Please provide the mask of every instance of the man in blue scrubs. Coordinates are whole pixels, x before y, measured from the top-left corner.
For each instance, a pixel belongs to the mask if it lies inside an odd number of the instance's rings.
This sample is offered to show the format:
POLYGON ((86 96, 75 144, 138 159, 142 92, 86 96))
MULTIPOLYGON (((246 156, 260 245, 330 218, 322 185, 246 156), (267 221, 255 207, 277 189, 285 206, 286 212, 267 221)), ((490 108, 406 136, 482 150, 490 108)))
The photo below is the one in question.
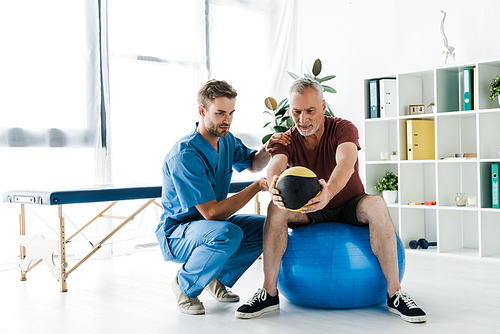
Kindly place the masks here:
POLYGON ((177 299, 179 310, 186 314, 205 314, 205 309, 198 297, 205 288, 219 302, 237 302, 240 298, 225 287, 232 287, 239 278, 262 253, 262 230, 265 217, 257 215, 234 215, 259 192, 268 189, 266 178, 262 178, 235 195, 227 198, 233 169, 239 172, 248 169, 253 172, 261 171, 269 162, 273 145, 277 143, 288 144, 290 139, 284 135, 275 135, 258 151, 249 149, 229 131, 235 110, 235 99, 238 93, 225 81, 210 80, 198 92, 198 111, 200 119, 192 132, 178 141, 167 155, 163 167, 162 203, 164 210, 156 234, 165 260, 183 264, 172 283, 172 287, 177 299))

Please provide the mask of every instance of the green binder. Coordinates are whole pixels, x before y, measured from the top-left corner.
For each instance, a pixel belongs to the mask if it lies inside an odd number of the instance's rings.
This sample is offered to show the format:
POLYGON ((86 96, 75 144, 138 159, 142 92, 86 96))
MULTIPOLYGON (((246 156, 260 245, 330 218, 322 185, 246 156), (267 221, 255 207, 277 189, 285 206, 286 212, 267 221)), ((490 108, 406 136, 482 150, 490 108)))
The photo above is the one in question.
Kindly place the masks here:
POLYGON ((499 164, 493 164, 491 165, 492 185, 492 208, 500 208, 500 199, 499 178, 499 164))

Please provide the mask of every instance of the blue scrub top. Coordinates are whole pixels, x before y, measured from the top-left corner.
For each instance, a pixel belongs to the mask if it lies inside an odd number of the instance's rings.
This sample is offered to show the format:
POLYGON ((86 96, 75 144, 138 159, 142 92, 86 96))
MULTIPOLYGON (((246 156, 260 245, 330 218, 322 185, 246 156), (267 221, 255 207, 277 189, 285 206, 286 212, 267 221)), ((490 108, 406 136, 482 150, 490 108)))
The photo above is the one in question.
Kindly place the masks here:
MULTIPOLYGON (((156 232, 162 250, 167 251, 166 238, 171 236, 174 230, 181 224, 204 218, 194 206, 214 200, 220 201, 227 198, 233 169, 240 172, 250 167, 252 162, 252 157, 256 151, 246 147, 241 140, 235 137, 229 132, 227 136, 219 138, 219 152, 196 131, 198 124, 197 122, 194 130, 189 134, 178 141, 166 156, 163 166, 162 205, 164 210, 156 232)), ((183 229, 180 230, 174 233, 182 233, 183 229)))

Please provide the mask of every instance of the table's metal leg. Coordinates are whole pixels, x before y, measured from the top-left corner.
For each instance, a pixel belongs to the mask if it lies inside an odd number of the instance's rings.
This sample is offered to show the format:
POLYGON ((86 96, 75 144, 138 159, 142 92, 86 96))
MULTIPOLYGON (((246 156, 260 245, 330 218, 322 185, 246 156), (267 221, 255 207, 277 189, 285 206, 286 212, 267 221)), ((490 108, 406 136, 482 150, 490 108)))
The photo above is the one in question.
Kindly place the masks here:
POLYGON ((62 212, 62 207, 60 204, 58 207, 59 229, 59 279, 61 290, 61 292, 67 292, 67 286, 66 279, 68 275, 66 273, 67 262, 66 261, 66 251, 65 228, 65 223, 62 212))
MULTIPOLYGON (((21 204, 21 212, 19 216, 20 230, 20 235, 25 235, 25 208, 24 204, 21 204)), ((20 245, 20 260, 22 261, 26 256, 26 250, 24 246, 20 245)), ((26 275, 27 271, 21 269, 21 281, 26 281, 26 275)))

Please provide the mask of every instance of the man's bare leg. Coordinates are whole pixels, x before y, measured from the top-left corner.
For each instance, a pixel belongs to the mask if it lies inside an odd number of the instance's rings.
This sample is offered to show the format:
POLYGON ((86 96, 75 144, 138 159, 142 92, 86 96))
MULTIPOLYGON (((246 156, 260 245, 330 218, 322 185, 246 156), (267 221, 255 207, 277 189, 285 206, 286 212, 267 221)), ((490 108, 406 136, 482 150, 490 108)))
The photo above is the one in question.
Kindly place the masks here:
POLYGON ((279 298, 277 288, 277 283, 282 256, 286 250, 288 238, 288 223, 293 222, 295 226, 307 225, 310 219, 304 214, 281 209, 271 202, 268 207, 268 214, 264 225, 263 238, 264 283, 262 288, 257 291, 247 302, 237 309, 235 313, 236 317, 248 319, 257 317, 264 313, 279 310, 279 298))
POLYGON ((387 302, 389 311, 398 315, 404 320, 410 322, 426 322, 426 314, 421 308, 417 306, 413 299, 401 290, 401 286, 399 280, 399 272, 397 250, 397 243, 394 228, 385 202, 380 196, 365 196, 358 204, 356 213, 357 217, 360 222, 368 223, 369 229, 371 247, 374 254, 377 258, 386 280, 387 286, 387 292, 389 297, 387 302))
POLYGON ((272 296, 276 296, 277 292, 277 283, 280 265, 283 255, 286 250, 288 238, 288 223, 293 222, 300 225, 300 223, 307 224, 310 220, 305 214, 281 209, 270 203, 268 207, 268 214, 264 224, 263 239, 263 253, 264 275, 264 281, 263 288, 272 296))
POLYGON ((399 274, 396 237, 394 227, 390 217, 388 211, 385 201, 379 196, 365 196, 358 204, 356 213, 359 221, 369 225, 370 242, 372 250, 378 260, 387 283, 387 293, 391 296, 401 288, 399 281, 399 274))

